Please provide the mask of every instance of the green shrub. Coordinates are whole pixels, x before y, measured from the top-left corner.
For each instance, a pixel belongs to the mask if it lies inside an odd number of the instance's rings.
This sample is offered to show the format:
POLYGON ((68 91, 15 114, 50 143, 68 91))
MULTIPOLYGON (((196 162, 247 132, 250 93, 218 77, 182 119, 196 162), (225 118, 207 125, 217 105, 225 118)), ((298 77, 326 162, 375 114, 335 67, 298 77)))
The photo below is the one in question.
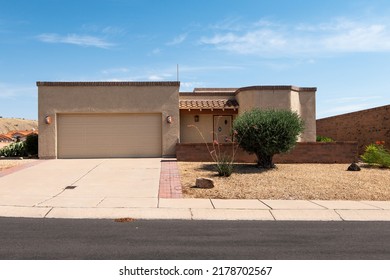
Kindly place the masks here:
MULTIPOLYGON (((196 129, 203 140, 209 153, 211 157, 214 162, 214 166, 219 176, 229 177, 233 173, 234 169, 234 161, 238 146, 230 140, 232 149, 231 155, 227 155, 222 151, 221 144, 216 140, 213 141, 211 147, 207 142, 203 134, 197 126, 193 125, 188 125, 188 127, 192 127, 196 129)), ((216 138, 218 139, 218 133, 215 133, 216 138)))
POLYGON ((230 157, 223 154, 222 156, 218 157, 218 158, 215 162, 215 167, 217 171, 219 176, 229 177, 233 172, 234 170, 234 162, 230 157))
POLYGON ((235 138, 241 147, 247 152, 256 154, 258 166, 267 169, 276 167, 273 163, 273 157, 275 154, 287 152, 292 149, 295 145, 299 135, 304 129, 304 122, 297 113, 287 110, 277 110, 273 109, 269 110, 254 109, 244 113, 236 118, 233 125, 235 138))
POLYGON ((25 146, 25 142, 16 142, 4 147, 1 149, 0 150, 0 156, 9 157, 22 157, 27 156, 27 154, 25 146))
POLYGON ((25 145, 26 151, 28 155, 32 155, 33 156, 38 155, 38 134, 33 133, 33 134, 28 135, 26 138, 25 145))
POLYGON ((316 140, 316 142, 334 142, 334 140, 332 138, 323 136, 317 135, 316 140))
POLYGON ((390 168, 390 155, 389 151, 386 150, 382 144, 369 144, 365 149, 365 151, 361 158, 364 162, 370 165, 378 165, 381 167, 385 167, 390 168))

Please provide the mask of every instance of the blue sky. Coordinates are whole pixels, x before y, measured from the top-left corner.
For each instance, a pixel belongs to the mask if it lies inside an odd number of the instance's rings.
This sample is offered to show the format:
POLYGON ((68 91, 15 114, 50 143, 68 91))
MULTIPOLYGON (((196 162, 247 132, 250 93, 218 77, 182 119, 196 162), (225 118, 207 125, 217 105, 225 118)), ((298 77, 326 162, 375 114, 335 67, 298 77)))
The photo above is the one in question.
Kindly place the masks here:
POLYGON ((290 0, 243 0, 237 1, 217 0, 199 1, 115 0, 87 0, 71 1, 49 0, 19 1, 0 0, 0 116, 37 119, 37 94, 36 81, 145 81, 176 80, 176 64, 180 66, 181 91, 191 91, 195 87, 239 87, 255 85, 289 85, 317 87, 317 118, 390 104, 390 0, 330 0, 324 1, 290 0))

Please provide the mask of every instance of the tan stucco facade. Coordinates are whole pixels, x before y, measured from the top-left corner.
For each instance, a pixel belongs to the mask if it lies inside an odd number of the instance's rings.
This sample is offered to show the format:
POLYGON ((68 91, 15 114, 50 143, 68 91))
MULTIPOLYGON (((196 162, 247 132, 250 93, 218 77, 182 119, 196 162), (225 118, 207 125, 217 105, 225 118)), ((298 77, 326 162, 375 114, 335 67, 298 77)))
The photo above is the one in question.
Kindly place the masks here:
POLYGON ((253 87, 233 88, 204 88, 196 89, 192 92, 180 93, 180 97, 181 111, 180 109, 181 125, 180 131, 181 137, 181 143, 189 143, 212 142, 216 132, 214 128, 215 116, 221 116, 232 115, 234 119, 237 115, 254 108, 269 109, 283 109, 297 112, 305 122, 305 129, 298 139, 301 142, 316 142, 316 119, 315 100, 316 88, 304 88, 292 86, 251 86, 253 87), (227 102, 232 100, 237 102, 237 107, 230 106, 217 110, 210 108, 210 104, 215 104, 216 100, 219 100, 223 103, 228 104, 227 102), (197 130, 191 127, 189 129, 188 125, 196 125, 204 137, 202 138, 197 130), (194 118, 199 115, 199 121, 195 123, 194 118))
MULTIPOLYGON (((302 142, 312 142, 316 140, 315 100, 316 88, 302 88, 291 86, 258 86, 239 88, 198 88, 191 92, 179 92, 180 82, 37 82, 38 90, 39 138, 39 158, 58 158, 58 143, 68 143, 72 141, 64 142, 63 137, 58 138, 59 126, 59 117, 68 114, 98 114, 110 116, 117 114, 135 115, 139 114, 161 116, 161 125, 149 125, 143 121, 146 129, 160 131, 162 137, 153 137, 161 143, 161 149, 154 149, 162 152, 161 156, 165 157, 176 156, 176 143, 196 143, 211 142, 217 139, 227 142, 231 134, 231 124, 236 116, 252 108, 275 109, 285 109, 297 112, 305 122, 305 129, 298 140, 302 142), (204 136, 200 135, 198 130, 192 126, 196 126, 204 136), (170 115, 171 123, 166 119, 170 115), (218 123, 221 118, 223 123, 218 123), (49 124, 47 118, 51 119, 49 124), (57 140, 62 138, 62 142, 57 140)), ((135 146, 136 142, 131 140, 125 140, 135 146)), ((111 120, 105 119, 106 123, 111 120)), ((101 133, 110 133, 105 131, 101 133)))
POLYGON ((57 117, 59 114, 118 113, 161 113, 162 141, 162 156, 175 156, 175 146, 179 139, 180 135, 179 131, 180 127, 179 108, 179 82, 37 82, 38 90, 39 146, 39 158, 57 158, 57 117), (168 123, 166 117, 171 116, 172 122, 168 123), (51 118, 51 123, 47 124, 46 117, 51 118))
POLYGON ((238 111, 228 110, 223 111, 221 110, 212 110, 200 111, 192 110, 194 111, 181 110, 180 115, 180 143, 212 143, 216 136, 214 129, 215 117, 222 116, 232 116, 233 121, 237 115, 238 111), (196 117, 197 121, 194 121, 196 117))
POLYGON ((302 88, 291 86, 255 86, 251 87, 240 88, 236 92, 236 98, 239 104, 239 114, 254 108, 271 109, 285 109, 297 112, 305 122, 305 129, 298 140, 301 142, 315 142, 316 140, 316 97, 315 99, 316 88, 302 88))

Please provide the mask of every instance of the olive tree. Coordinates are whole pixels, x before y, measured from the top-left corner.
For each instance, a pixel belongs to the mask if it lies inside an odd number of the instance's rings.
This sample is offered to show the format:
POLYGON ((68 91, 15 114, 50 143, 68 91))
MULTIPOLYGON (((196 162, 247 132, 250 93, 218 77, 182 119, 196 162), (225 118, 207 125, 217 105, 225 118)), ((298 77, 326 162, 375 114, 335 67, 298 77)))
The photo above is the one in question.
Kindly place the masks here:
POLYGON ((298 114, 289 110, 281 110, 269 109, 265 110, 257 109, 253 109, 253 110, 245 112, 237 117, 233 123, 233 127, 236 141, 246 151, 251 154, 256 154, 258 166, 267 169, 274 168, 273 157, 275 154, 287 152, 293 148, 298 140, 298 136, 304 131, 304 122, 298 114))

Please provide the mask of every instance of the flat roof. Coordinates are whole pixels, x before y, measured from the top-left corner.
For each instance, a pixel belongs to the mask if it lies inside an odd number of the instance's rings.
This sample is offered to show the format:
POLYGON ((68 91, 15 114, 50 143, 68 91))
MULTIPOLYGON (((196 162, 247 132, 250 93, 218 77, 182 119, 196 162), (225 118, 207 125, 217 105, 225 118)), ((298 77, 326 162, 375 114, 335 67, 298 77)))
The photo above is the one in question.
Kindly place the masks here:
POLYGON ((316 92, 318 88, 314 87, 300 87, 289 85, 259 85, 257 86, 252 86, 237 88, 196 88, 191 92, 180 92, 180 96, 233 96, 240 92, 255 90, 266 91, 287 90, 291 91, 304 92, 316 92))
POLYGON ((180 82, 176 81, 87 81, 89 82, 82 81, 62 82, 56 81, 52 82, 46 81, 37 81, 36 84, 38 86, 180 86, 180 82))
POLYGON ((315 91, 318 89, 315 87, 300 87, 289 85, 288 85, 268 86, 270 85, 266 86, 256 86, 242 87, 237 89, 236 94, 241 91, 254 90, 291 90, 301 92, 308 92, 315 91))

